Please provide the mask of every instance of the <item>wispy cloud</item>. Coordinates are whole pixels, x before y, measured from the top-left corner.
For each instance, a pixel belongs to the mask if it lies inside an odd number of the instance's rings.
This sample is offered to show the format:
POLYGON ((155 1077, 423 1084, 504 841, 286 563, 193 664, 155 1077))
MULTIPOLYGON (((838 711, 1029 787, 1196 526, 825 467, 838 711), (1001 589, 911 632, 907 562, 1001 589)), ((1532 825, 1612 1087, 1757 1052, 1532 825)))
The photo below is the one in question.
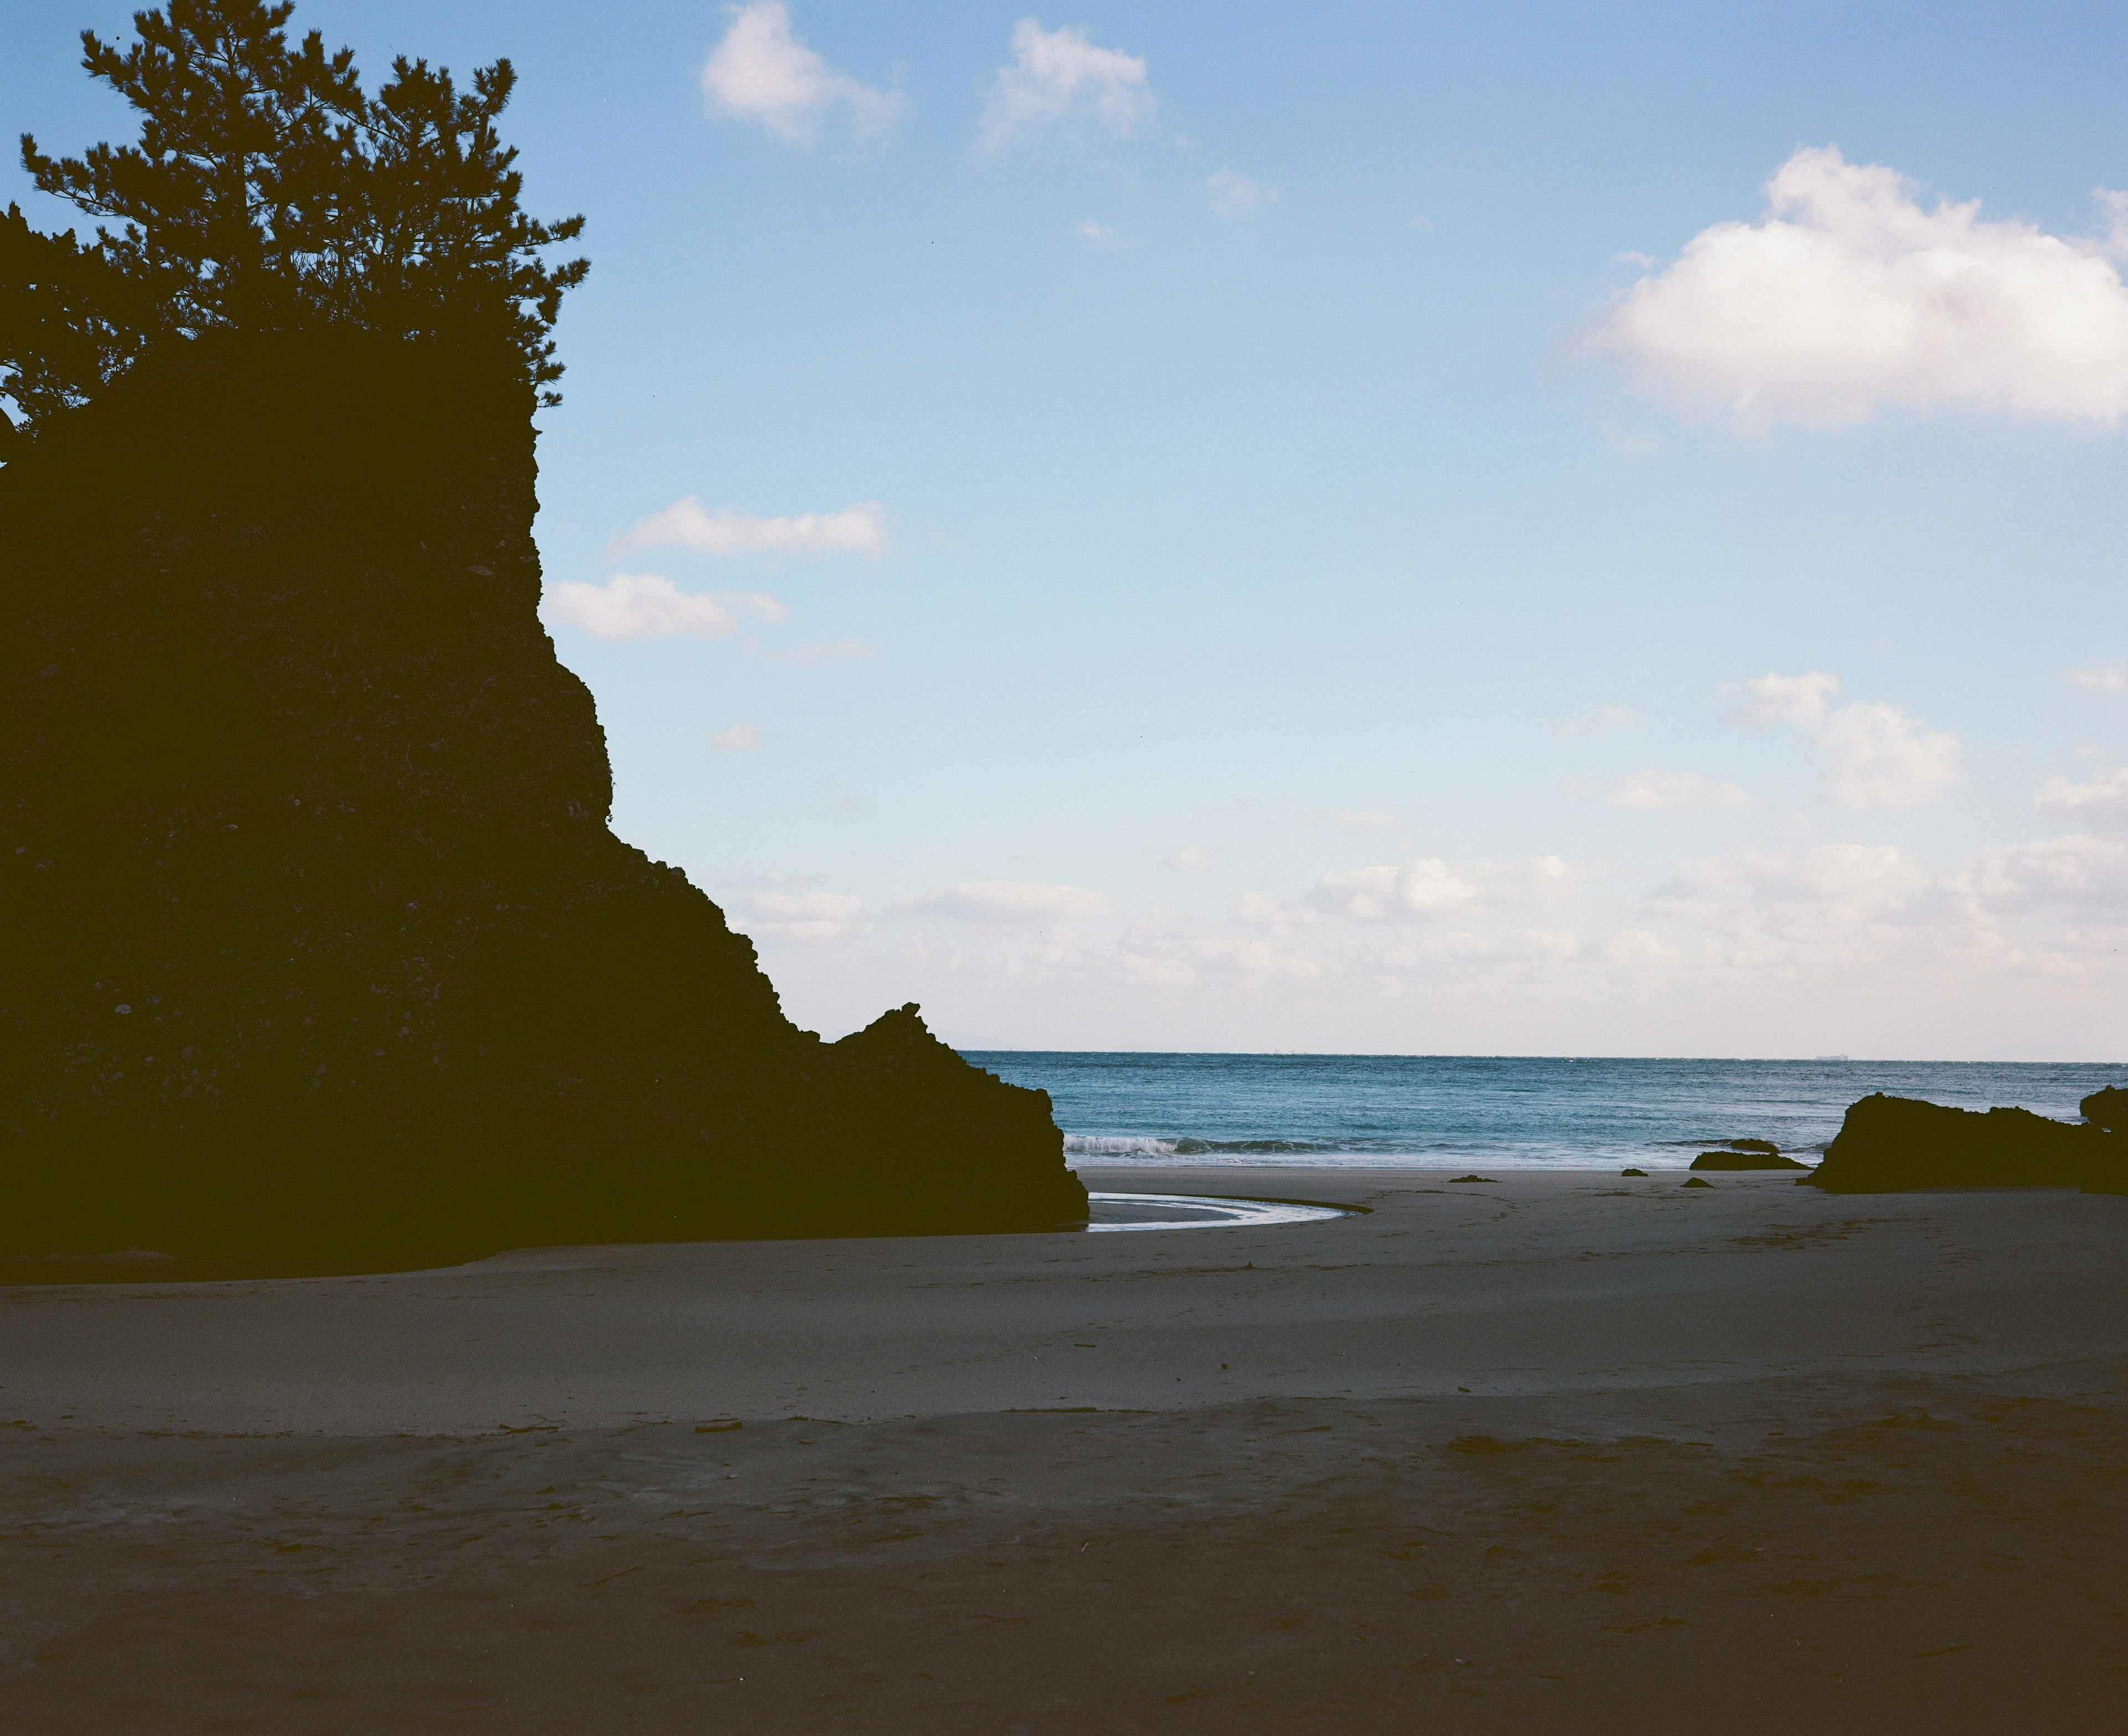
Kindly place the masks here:
POLYGON ((1405 823, 1404 813, 1397 810, 1358 810, 1344 809, 1306 810, 1299 817, 1305 823, 1327 825, 1342 833, 1355 836, 1385 833, 1401 829, 1405 823))
POLYGON ((700 82, 710 106, 729 118, 760 124, 790 144, 811 143, 824 120, 840 113, 856 136, 874 135, 893 128, 906 108, 900 92, 869 85, 833 67, 792 34, 788 9, 780 0, 757 0, 727 9, 729 28, 703 66, 700 82))
POLYGON ((683 593, 663 576, 619 574, 601 586, 573 581, 546 586, 540 609, 546 620, 569 624, 604 640, 621 640, 686 637, 714 638, 729 636, 748 618, 773 624, 785 619, 788 611, 776 598, 762 594, 722 592, 706 594, 683 593))
POLYGON ((1283 203, 1280 189, 1253 181, 1223 168, 1209 177, 1207 184, 1213 211, 1223 218, 1249 214, 1262 208, 1283 203))
POLYGON ((1856 810, 1875 806, 1917 806, 1938 799, 1957 780, 1959 742, 1948 733, 1923 733, 1917 723, 1889 704, 1854 704, 1831 711, 1826 700, 1839 686, 1836 677, 1822 674, 1789 676, 1772 674, 1738 684, 1751 698, 1730 717, 1746 724, 1791 724, 1801 727, 1826 757, 1826 794, 1838 806, 1856 810))
POLYGON ((713 748, 723 751, 745 751, 758 746, 761 738, 758 728, 752 723, 739 723, 712 735, 710 744, 713 748))
POLYGON ((996 149, 1038 128, 1084 116, 1116 135, 1128 135, 1154 107, 1145 59, 1094 45, 1084 30, 1068 26, 1047 31, 1031 16, 1016 23, 1010 40, 1013 60, 996 74, 981 121, 982 140, 987 149, 996 149))
POLYGON ((1672 812, 1711 809, 1733 809, 1751 805, 1754 798, 1734 782, 1716 781, 1699 773, 1647 770, 1601 787, 1603 800, 1609 805, 1640 812, 1672 812))
POLYGON ((1206 871, 1216 866, 1219 859, 1217 852, 1205 847, 1192 845, 1176 851, 1167 857, 1167 865, 1178 871, 1194 874, 1206 871))
POLYGON ((1110 901, 1100 893, 1077 886, 1014 881, 979 881, 948 885, 898 907, 900 913, 977 923, 1009 924, 1045 924, 1102 917, 1114 913, 1110 901))
POLYGON ((1115 250, 1122 245, 1117 233, 1112 227, 1090 217, 1081 221, 1076 226, 1075 232, 1078 238, 1090 246, 1104 250, 1115 250))
POLYGON ((733 913, 741 931, 757 937, 769 936, 805 942, 824 942, 870 931, 860 920, 863 901, 860 896, 824 892, 783 893, 767 892, 744 897, 733 913))
POLYGON ((2090 690, 2113 694, 2128 694, 2128 665, 2117 660, 2065 672, 2067 681, 2090 690))
POLYGON ((762 661, 798 667, 819 667, 867 659, 875 655, 875 647, 854 636, 829 642, 805 643, 786 647, 765 648, 757 642, 748 643, 748 652, 762 661))
POLYGON ((1552 855, 1518 860, 1483 860, 1455 866, 1437 856, 1324 875, 1309 889, 1304 903, 1316 914, 1360 921, 1401 923, 1451 914, 1482 914, 1504 908, 1545 907, 1565 902, 1585 889, 1594 871, 1552 855))
POLYGON ((1633 714, 1626 709, 1616 706, 1605 706, 1586 716, 1575 719, 1559 728, 1556 733, 1562 737, 1568 737, 1594 729, 1632 728, 1637 722, 1633 714))
POLYGON ((2113 428, 2128 411, 2128 292, 2114 262, 2124 255, 2121 195, 2105 195, 2114 226, 2102 238, 2058 237, 2022 221, 1983 220, 1978 201, 1924 206, 1907 178, 1886 166, 1852 164, 1831 147, 1799 149, 1766 184, 1767 212, 1757 223, 1725 221, 1701 231, 1667 268, 1646 275, 1586 332, 1584 346, 1617 358, 1636 384, 1683 410, 1759 432, 1784 423, 1821 427, 1859 424, 1886 410, 1962 411, 2113 428))
POLYGON ((2080 785, 2059 776, 2050 778, 2037 795, 2034 804, 2039 812, 2064 815, 2098 832, 2128 832, 2128 770, 2115 770, 2080 785))
POLYGON ((775 554, 881 553, 887 545, 884 513, 878 502, 860 502, 834 512, 766 517, 725 508, 705 510, 698 497, 691 496, 639 521, 613 541, 616 553, 647 547, 682 547, 711 555, 775 554))

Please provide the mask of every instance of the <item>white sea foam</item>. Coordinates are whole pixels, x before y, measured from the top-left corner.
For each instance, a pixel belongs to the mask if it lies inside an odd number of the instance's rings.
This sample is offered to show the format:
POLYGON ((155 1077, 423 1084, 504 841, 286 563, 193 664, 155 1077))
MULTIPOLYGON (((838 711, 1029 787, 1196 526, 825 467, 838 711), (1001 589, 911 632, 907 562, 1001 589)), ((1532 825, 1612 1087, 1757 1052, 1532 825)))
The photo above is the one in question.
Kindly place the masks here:
POLYGON ((1182 1195, 1094 1193, 1088 1194, 1091 1220, 1085 1227, 1088 1233, 1224 1227, 1256 1227, 1280 1224, 1325 1221, 1355 1214, 1337 1207, 1297 1202, 1182 1195))
POLYGON ((1149 1136, 1066 1134, 1063 1150, 1072 1155, 1151 1158, 1170 1157, 1176 1155, 1177 1141, 1149 1136))

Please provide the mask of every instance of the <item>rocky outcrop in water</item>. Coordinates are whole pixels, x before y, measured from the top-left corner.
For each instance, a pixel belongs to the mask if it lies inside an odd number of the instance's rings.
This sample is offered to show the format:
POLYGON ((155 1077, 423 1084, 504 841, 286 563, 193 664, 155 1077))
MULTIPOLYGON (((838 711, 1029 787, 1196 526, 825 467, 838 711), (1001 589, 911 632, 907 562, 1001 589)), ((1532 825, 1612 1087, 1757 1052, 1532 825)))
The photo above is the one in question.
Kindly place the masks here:
POLYGON ((287 1264, 409 1263, 534 1244, 739 1235, 1026 1229, 1085 1216, 1046 1098, 977 1071, 929 1036, 910 1006, 833 1045, 789 1023, 748 942, 685 877, 614 837, 606 745, 588 690, 559 664, 539 620, 531 391, 495 358, 352 334, 190 344, 11 451, 0 496, 0 1256, 138 1247, 287 1264))
POLYGON ((2079 1105, 2080 1113, 2091 1123, 2109 1131, 2128 1131, 2128 1090, 2119 1088, 2105 1088, 2083 1098, 2079 1105))
POLYGON ((2092 1192, 2128 1192, 2128 1139, 2094 1125, 2056 1122, 2021 1108, 1999 1108, 1977 1112, 1879 1093, 1851 1104, 1820 1166, 1801 1181, 1835 1193, 1883 1192, 1936 1187, 2079 1187, 2092 1192))
POLYGON ((1782 1155, 1763 1141, 1739 1141, 1739 1145, 1751 1148, 1704 1151, 1697 1155, 1689 1168, 1696 1171, 1739 1172, 1778 1170, 1805 1170, 1811 1166, 1782 1155))

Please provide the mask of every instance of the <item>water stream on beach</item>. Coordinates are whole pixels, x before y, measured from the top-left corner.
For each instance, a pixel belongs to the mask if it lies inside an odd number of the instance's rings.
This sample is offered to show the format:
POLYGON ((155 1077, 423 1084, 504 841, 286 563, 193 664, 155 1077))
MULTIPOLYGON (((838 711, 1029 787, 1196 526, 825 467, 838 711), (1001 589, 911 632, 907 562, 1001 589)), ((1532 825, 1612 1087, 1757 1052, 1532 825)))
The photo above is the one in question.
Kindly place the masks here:
POLYGON ((970 1051, 967 1059, 1013 1083, 1048 1090, 1071 1162, 1348 1167, 1590 1166, 1684 1167, 1700 1150, 1740 1137, 1769 1140, 1793 1155, 1814 1162, 1854 1100, 1877 1091, 1974 1109, 2008 1104, 2073 1120, 2080 1098, 2106 1085, 2128 1084, 2128 1067, 2078 1064, 1936 1063, 1855 1060, 1739 1060, 970 1051))

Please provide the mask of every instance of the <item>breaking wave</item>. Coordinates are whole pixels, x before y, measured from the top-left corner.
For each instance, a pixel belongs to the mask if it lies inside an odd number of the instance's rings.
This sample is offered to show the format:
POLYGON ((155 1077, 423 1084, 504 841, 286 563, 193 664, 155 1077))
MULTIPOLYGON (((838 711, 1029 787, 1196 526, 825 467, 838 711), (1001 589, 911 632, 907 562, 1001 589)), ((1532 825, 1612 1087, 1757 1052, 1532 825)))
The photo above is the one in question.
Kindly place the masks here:
POLYGON ((1066 1134, 1063 1150, 1069 1155, 1127 1157, 1158 1157, 1176 1155, 1179 1142, 1148 1136, 1066 1134))
POLYGON ((1116 1157, 1158 1157, 1206 1155, 1317 1155, 1368 1149, 1365 1144, 1325 1140, 1290 1139, 1209 1140, 1189 1136, 1164 1138, 1154 1136, 1066 1134, 1063 1142, 1066 1155, 1116 1157))

